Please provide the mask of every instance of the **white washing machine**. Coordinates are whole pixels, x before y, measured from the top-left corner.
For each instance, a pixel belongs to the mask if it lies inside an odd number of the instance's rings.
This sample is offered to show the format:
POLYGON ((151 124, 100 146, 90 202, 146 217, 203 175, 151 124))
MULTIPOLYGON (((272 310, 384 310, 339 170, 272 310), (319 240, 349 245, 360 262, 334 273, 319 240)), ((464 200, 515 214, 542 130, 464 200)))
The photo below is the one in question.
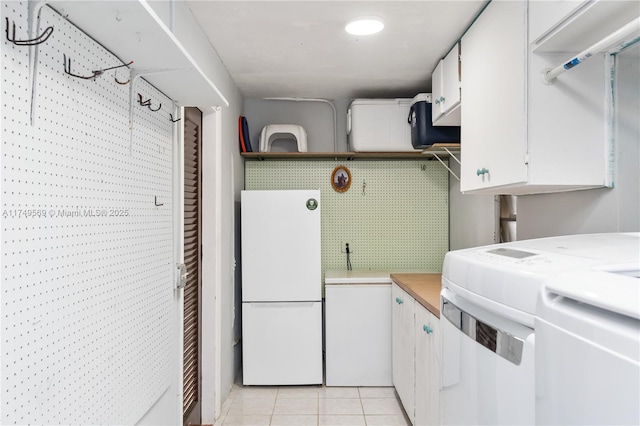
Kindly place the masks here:
POLYGON ((536 420, 538 424, 561 425, 640 425, 640 239, 629 247, 613 247, 606 250, 617 252, 617 264, 576 270, 553 277, 545 282, 545 291, 540 294, 535 325, 536 333, 536 420))
POLYGON ((442 356, 441 367, 441 421, 443 425, 455 424, 530 425, 536 422, 536 396, 535 392, 537 339, 535 315, 538 296, 546 280, 570 271, 612 263, 620 253, 610 247, 629 247, 639 244, 639 234, 593 234, 536 239, 447 252, 444 260, 441 299, 442 356))
POLYGON ((326 386, 392 386, 391 307, 391 289, 392 281, 388 272, 365 271, 326 271, 325 276, 325 330, 326 386))

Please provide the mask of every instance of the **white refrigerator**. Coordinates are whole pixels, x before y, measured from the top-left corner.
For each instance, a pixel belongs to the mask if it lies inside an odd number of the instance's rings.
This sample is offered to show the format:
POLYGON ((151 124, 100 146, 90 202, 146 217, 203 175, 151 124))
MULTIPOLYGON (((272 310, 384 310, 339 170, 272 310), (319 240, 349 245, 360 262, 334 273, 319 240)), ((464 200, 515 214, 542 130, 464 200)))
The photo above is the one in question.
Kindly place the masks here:
POLYGON ((323 378, 322 359, 322 321, 320 213, 320 190, 246 190, 241 192, 242 296, 242 329, 243 385, 287 385, 322 384, 323 378))

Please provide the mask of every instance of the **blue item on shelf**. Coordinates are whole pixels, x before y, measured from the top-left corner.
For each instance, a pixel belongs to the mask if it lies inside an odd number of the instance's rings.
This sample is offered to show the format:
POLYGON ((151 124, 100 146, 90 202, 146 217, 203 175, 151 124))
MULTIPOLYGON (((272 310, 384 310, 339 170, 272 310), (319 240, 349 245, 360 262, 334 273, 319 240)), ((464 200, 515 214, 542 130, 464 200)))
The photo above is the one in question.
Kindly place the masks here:
POLYGON ((411 126, 411 141, 414 148, 427 148, 436 143, 460 143, 460 126, 432 126, 432 104, 430 100, 430 93, 429 96, 418 96, 413 99, 420 98, 412 104, 409 113, 408 122, 411 126))

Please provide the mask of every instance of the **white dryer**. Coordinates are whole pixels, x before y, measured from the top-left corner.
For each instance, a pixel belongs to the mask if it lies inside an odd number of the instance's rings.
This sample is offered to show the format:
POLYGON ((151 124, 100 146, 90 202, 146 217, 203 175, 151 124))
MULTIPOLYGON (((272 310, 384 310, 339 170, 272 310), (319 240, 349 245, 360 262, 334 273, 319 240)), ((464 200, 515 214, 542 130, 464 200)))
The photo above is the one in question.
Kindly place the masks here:
POLYGON ((545 291, 540 294, 535 324, 536 334, 536 420, 538 424, 561 425, 640 425, 640 239, 636 239, 635 244, 607 248, 609 257, 614 250, 617 260, 616 264, 580 269, 556 276, 545 282, 545 291))
POLYGON ((441 421, 443 425, 455 424, 530 425, 536 423, 536 369, 541 370, 536 358, 540 352, 537 325, 535 318, 537 301, 546 281, 572 271, 583 270, 622 261, 621 256, 638 258, 637 249, 640 244, 640 234, 591 234, 535 239, 447 252, 443 268, 441 303, 442 320, 441 403, 441 421))

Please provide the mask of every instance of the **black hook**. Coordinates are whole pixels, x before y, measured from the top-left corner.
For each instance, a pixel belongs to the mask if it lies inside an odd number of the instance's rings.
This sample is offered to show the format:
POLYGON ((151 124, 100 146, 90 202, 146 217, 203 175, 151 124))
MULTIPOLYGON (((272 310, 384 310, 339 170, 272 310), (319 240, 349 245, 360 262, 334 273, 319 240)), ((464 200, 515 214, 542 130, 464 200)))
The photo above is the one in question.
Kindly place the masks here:
POLYGON ((143 101, 142 95, 139 93, 138 92, 138 96, 139 100, 138 101, 141 106, 147 106, 151 111, 155 112, 160 110, 161 108, 161 102, 158 107, 158 108, 155 109, 151 108, 151 99, 150 99, 143 101))
POLYGON ((133 63, 133 61, 128 62, 130 63, 115 66, 98 70, 92 71, 93 75, 89 76, 83 76, 71 73, 71 58, 67 59, 65 54, 63 54, 64 68, 65 73, 74 77, 84 79, 95 79, 100 76, 105 72, 110 70, 119 68, 123 67, 127 67, 133 63))
POLYGON ((129 79, 126 81, 122 82, 117 79, 118 78, 114 76, 114 80, 117 81, 115 82, 121 85, 125 85, 129 83, 130 83, 131 80, 129 79))
POLYGON ((40 44, 45 42, 53 32, 53 26, 46 28, 43 33, 39 36, 33 39, 29 40, 16 40, 15 32, 16 30, 14 21, 13 25, 12 34, 12 39, 9 35, 9 19, 5 17, 6 21, 6 36, 7 40, 18 46, 32 46, 40 44))
POLYGON ((67 74, 77 78, 86 79, 93 79, 97 76, 95 74, 91 76, 82 76, 75 74, 74 75, 71 71, 71 59, 70 57, 67 61, 66 54, 63 54, 64 72, 67 74))
POLYGON ((139 104, 142 106, 150 106, 151 102, 151 100, 149 99, 145 101, 142 100, 142 96, 139 92, 138 94, 139 100, 139 104))
POLYGON ((154 197, 154 202, 155 206, 163 206, 164 204, 165 203, 160 203, 160 205, 157 201, 157 196, 154 197))
POLYGON ((120 85, 124 85, 129 84, 131 80, 130 78, 127 80, 123 82, 118 80, 118 79, 115 73, 114 75, 114 79, 116 83, 120 85))
POLYGON ((170 121, 175 122, 173 123, 180 121, 181 119, 182 118, 174 119, 172 114, 170 112, 170 121))

